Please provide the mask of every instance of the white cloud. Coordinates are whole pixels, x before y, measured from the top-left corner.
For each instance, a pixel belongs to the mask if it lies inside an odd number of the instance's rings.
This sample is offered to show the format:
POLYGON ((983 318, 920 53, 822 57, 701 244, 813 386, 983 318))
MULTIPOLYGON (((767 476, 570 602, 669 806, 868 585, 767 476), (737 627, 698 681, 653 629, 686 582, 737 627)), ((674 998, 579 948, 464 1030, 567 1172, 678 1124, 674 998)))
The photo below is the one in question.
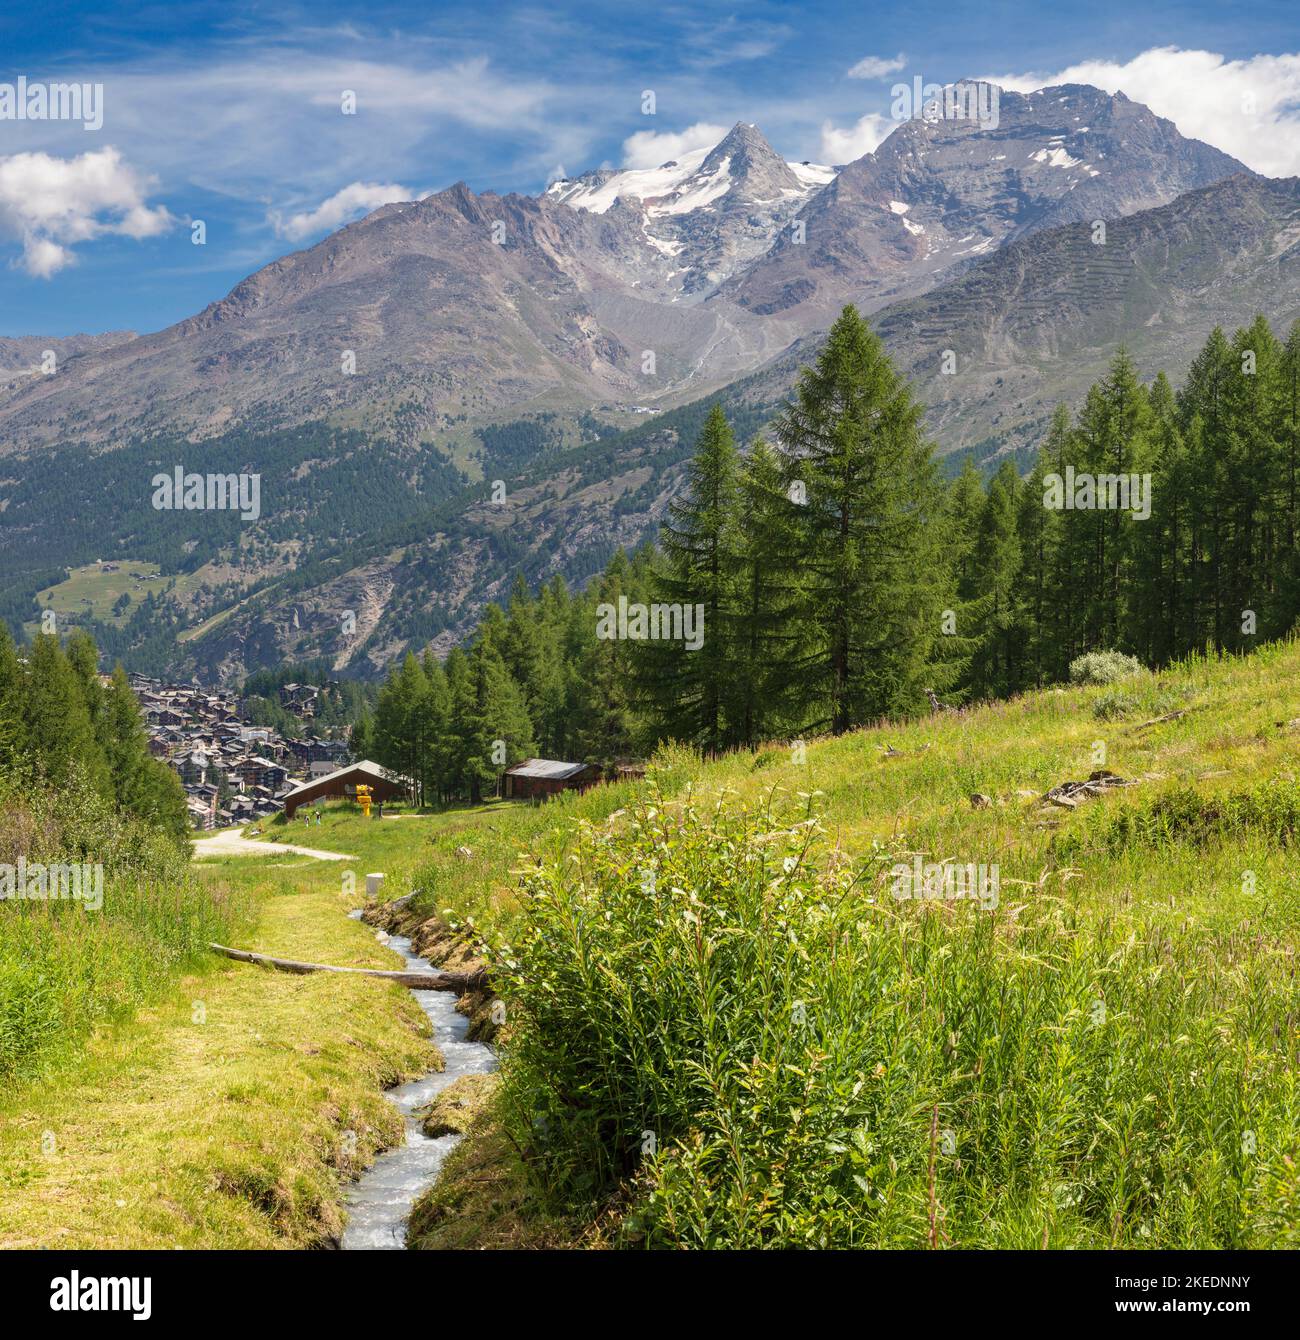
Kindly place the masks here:
POLYGON ((107 235, 121 235, 139 239, 163 233, 176 222, 164 206, 148 207, 145 196, 155 183, 126 164, 117 150, 111 147, 63 159, 43 152, 26 152, 0 158, 0 232, 21 241, 23 247, 22 266, 32 275, 46 279, 76 260, 70 246, 107 235))
POLYGON ((872 56, 865 57, 860 60, 847 71, 847 77, 855 79, 878 79, 901 70, 905 63, 905 56, 901 52, 897 57, 890 59, 872 56))
POLYGON ((386 204, 414 199, 414 194, 403 185, 353 182, 325 200, 313 210, 293 214, 286 220, 276 211, 270 215, 276 234, 292 241, 300 241, 316 233, 331 231, 386 204))
POLYGON ((1149 49, 1128 61, 1087 60, 1051 74, 1035 73, 988 76, 1004 88, 1023 92, 1066 83, 1089 84, 1146 104, 1153 112, 1174 122, 1182 134, 1200 139, 1237 158, 1258 172, 1274 176, 1300 174, 1300 54, 1262 55, 1231 61, 1214 52, 1165 47, 1149 49))
POLYGON ((874 150, 896 127, 896 122, 883 114, 869 113, 861 117, 852 127, 838 128, 829 120, 822 122, 820 160, 826 164, 837 165, 851 162, 874 150))
POLYGON ((24 249, 23 265, 30 275, 40 278, 48 278, 74 261, 74 255, 69 249, 47 239, 35 237, 27 239, 24 249))
POLYGON ((729 127, 700 121, 681 132, 666 132, 644 131, 636 132, 623 142, 624 166, 628 168, 654 168, 669 160, 675 160, 692 151, 711 148, 727 135, 729 127))
MULTIPOLYGON (((787 42, 794 31, 788 24, 732 15, 720 20, 707 16, 699 18, 684 11, 680 17, 682 29, 679 41, 682 58, 685 64, 696 70, 708 70, 740 62, 760 59, 771 54, 787 42)), ((708 6, 698 6, 702 11, 708 6)))
MULTIPOLYGON (((409 181, 437 162, 440 177, 473 179, 474 187, 539 180, 556 161, 588 163, 592 146, 606 131, 608 117, 592 113, 593 98, 603 112, 625 93, 571 78, 560 82, 502 66, 481 55, 448 53, 449 43, 416 37, 359 40, 332 28, 287 34, 277 42, 230 41, 86 71, 106 86, 104 136, 135 166, 163 181, 169 198, 197 214, 222 209, 222 200, 255 211, 260 220, 277 206, 286 218, 323 200, 348 183, 409 181), (355 94, 355 115, 343 113, 343 92, 355 94), (499 176, 483 181, 489 168, 499 176)), ((69 157, 83 153, 88 137, 79 122, 4 121, 0 154, 29 151, 69 157)))

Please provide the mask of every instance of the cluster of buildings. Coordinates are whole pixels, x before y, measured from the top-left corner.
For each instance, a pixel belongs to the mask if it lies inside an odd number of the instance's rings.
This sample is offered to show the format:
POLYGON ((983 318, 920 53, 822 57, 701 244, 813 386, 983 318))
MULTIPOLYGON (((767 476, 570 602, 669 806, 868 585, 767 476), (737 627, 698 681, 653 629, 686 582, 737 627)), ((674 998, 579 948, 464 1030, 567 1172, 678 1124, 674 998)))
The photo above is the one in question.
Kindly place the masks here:
POLYGON ((331 681, 325 686, 290 683, 281 686, 279 693, 281 705, 289 712, 305 722, 314 718, 323 693, 330 689, 338 689, 338 681, 331 681))
MULTIPOLYGON (((280 812, 289 793, 306 782, 334 773, 349 758, 346 743, 340 740, 286 738, 270 727, 252 725, 241 716, 239 698, 192 684, 173 684, 135 674, 129 677, 148 730, 150 753, 174 767, 185 789, 191 822, 196 829, 206 830, 249 821, 280 812)), ((286 685, 281 692, 282 704, 302 720, 314 716, 318 690, 312 686, 286 685)))
MULTIPOLYGON (((193 684, 178 684, 133 673, 129 678, 147 727, 149 752, 175 769, 185 790, 191 823, 196 830, 204 831, 257 820, 284 811, 290 818, 301 805, 339 797, 355 797, 358 784, 366 785, 379 805, 407 794, 408 782, 367 760, 351 761, 345 741, 319 738, 288 738, 272 727, 255 725, 244 718, 239 697, 193 684)), ((499 794, 507 798, 537 802, 568 789, 584 790, 605 778, 599 765, 530 758, 504 770, 499 794)), ((313 685, 285 684, 279 690, 281 707, 305 723, 314 719, 322 689, 313 685)), ((624 764, 610 771, 611 780, 644 775, 643 765, 624 764)))

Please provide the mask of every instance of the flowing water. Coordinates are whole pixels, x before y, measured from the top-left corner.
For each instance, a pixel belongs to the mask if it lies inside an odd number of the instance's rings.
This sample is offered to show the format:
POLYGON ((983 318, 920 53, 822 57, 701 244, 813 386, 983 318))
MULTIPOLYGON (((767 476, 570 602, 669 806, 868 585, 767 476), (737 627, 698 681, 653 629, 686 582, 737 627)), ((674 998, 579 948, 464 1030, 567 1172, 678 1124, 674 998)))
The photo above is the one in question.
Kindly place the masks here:
MULTIPOLYGON (((424 1107, 434 1096, 462 1075, 489 1072, 495 1068, 495 1056, 486 1045, 465 1039, 470 1020, 456 1011, 456 992, 417 990, 412 992, 433 1026, 433 1039, 445 1058, 446 1068, 391 1089, 387 1095, 402 1112, 406 1126, 405 1143, 381 1154, 352 1188, 347 1198, 348 1222, 341 1242, 342 1249, 401 1249, 405 1246, 406 1221, 416 1198, 433 1182, 447 1154, 461 1137, 453 1134, 430 1139, 423 1132, 415 1111, 424 1107)), ((395 935, 381 938, 402 956, 409 971, 436 971, 427 960, 412 953, 409 938, 395 935)))

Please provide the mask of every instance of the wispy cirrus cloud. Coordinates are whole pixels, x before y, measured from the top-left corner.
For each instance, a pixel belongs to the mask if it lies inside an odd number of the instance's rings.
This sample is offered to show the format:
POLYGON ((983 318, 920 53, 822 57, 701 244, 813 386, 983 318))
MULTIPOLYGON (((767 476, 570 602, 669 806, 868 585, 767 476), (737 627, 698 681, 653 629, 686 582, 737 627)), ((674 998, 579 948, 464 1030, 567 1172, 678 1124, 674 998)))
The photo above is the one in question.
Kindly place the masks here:
POLYGON ((1267 176, 1300 175, 1300 54, 1258 55, 1241 59, 1228 59, 1216 52, 1169 47, 1152 48, 1124 62, 1102 59, 1081 61, 1052 73, 1023 73, 986 76, 1004 88, 1022 92, 1068 83, 1089 84, 1146 104, 1158 115, 1173 121, 1182 134, 1203 140, 1267 176))
POLYGON ((697 19, 685 12, 682 16, 682 62, 689 68, 706 70, 760 60, 776 53, 797 34, 798 30, 783 22, 775 22, 750 16, 731 14, 722 19, 697 19))
POLYGON ((118 125, 143 140, 159 115, 179 119, 186 133, 176 137, 174 150, 154 142, 150 150, 172 170, 215 186, 226 182, 240 189, 274 190, 292 163, 295 184, 309 192, 315 183, 347 176, 360 181, 366 168, 409 163, 413 150, 442 136, 509 135, 522 144, 540 143, 549 153, 553 140, 548 114, 558 90, 546 80, 517 78, 482 57, 445 64, 393 59, 345 59, 298 51, 290 59, 273 53, 202 66, 124 75, 107 81, 109 128, 118 125))
POLYGON ((879 79, 901 70, 905 64, 905 56, 901 52, 895 58, 883 58, 872 56, 864 57, 853 65, 846 73, 848 78, 867 80, 879 79))

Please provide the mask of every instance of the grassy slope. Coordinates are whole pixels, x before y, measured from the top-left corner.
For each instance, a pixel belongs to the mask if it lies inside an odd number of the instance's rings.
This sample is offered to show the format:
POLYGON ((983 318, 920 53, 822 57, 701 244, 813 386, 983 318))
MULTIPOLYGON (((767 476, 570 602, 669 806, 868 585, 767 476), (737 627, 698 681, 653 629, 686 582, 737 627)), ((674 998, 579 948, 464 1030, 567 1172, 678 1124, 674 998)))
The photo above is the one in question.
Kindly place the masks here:
MULTIPOLYGON (((357 1164, 399 1132, 379 1087, 428 1062, 415 1006, 400 990, 375 983, 288 977, 216 963, 133 1024, 106 1031, 93 1043, 85 1069, 0 1104, 0 1245, 109 1245, 261 1246, 310 1244, 338 1231, 343 1132, 358 1132, 357 1164), (206 1024, 191 1022, 195 1000, 204 1001, 206 1024), (40 1150, 45 1131, 55 1134, 55 1153, 40 1150)), ((1000 863, 1004 906, 1037 897, 1062 897, 1097 918, 1118 907, 1181 926, 1188 918, 1226 930, 1241 928, 1286 952, 1296 949, 1300 882, 1283 850, 1259 838, 1202 847, 1061 856, 1052 843, 1182 781, 1207 794, 1294 773, 1300 733, 1285 724, 1300 716, 1300 648, 1288 645, 1240 661, 1195 662, 1107 689, 1050 690, 1007 704, 809 743, 802 764, 784 747, 701 766, 677 759, 665 778, 667 788, 690 779, 756 799, 770 786, 821 791, 830 830, 851 854, 899 831, 914 848, 952 859, 1000 863), (1068 812, 1045 809, 1029 796, 1100 765, 1143 784, 1068 812), (1176 707, 1192 708, 1185 717, 1140 731, 1139 723, 1176 707), (1093 708, 1107 697, 1128 716, 1100 721, 1093 708), (994 798, 993 808, 972 810, 968 796, 977 791, 994 798), (1255 872, 1253 892, 1242 888, 1245 870, 1255 872)), ((349 807, 327 809, 324 826, 274 825, 268 838, 357 854, 358 861, 332 866, 293 857, 217 862, 202 877, 258 889, 264 913, 248 947, 341 964, 391 965, 393 957, 344 914, 360 897, 340 893, 341 872, 386 871, 389 897, 419 888, 424 906, 496 923, 513 919, 518 854, 553 850, 569 819, 602 819, 627 804, 634 789, 615 785, 538 807, 499 802, 439 814, 364 821, 349 807)), ((481 1119, 416 1212, 421 1245, 553 1245, 593 1234, 548 1217, 526 1190, 499 1127, 481 1119)))
MULTIPOLYGON (((1199 926, 1241 947, 1258 945, 1285 978, 1300 938, 1300 880, 1283 842, 1254 833, 1197 845, 1131 844, 1115 852, 1092 839, 1125 807, 1142 810, 1167 791, 1190 785, 1213 811, 1217 797, 1263 782, 1295 779, 1300 710, 1300 645, 1278 645, 1241 660, 1193 659, 1160 675, 1139 675, 1112 689, 1049 690, 961 715, 944 715, 808 744, 803 763, 786 747, 732 757, 694 770, 703 789, 729 788, 755 802, 773 784, 791 791, 818 791, 830 834, 850 856, 898 835, 928 858, 1000 864, 1004 913, 1039 899, 1060 899, 1097 923, 1119 913, 1144 925, 1147 936, 1199 926), (1067 811, 1044 806, 1038 797, 1049 787, 1105 767, 1141 784, 1067 811), (1176 709, 1188 709, 1185 716, 1141 729, 1143 722, 1176 709), (989 808, 971 807, 975 791, 993 798, 989 808)), ((513 920, 516 881, 510 873, 518 850, 552 847, 548 832, 567 815, 601 819, 621 803, 611 787, 542 810, 518 808, 442 816, 427 865, 416 876, 426 906, 499 923, 513 920)), ((471 1182, 482 1179, 484 1158, 466 1144, 450 1162, 441 1184, 421 1208, 462 1206, 484 1220, 480 1233, 507 1241, 525 1230, 489 1222, 494 1209, 508 1220, 524 1212, 517 1192, 476 1203, 471 1182)), ((456 1240, 454 1215, 433 1221, 425 1246, 456 1240)), ((486 1148, 498 1135, 485 1125, 479 1137, 486 1148)), ((1274 1043, 1285 1067, 1289 1040, 1274 1043)))
POLYGON ((44 607, 53 608, 58 614, 72 618, 88 616, 101 621, 122 625, 143 598, 143 592, 136 587, 137 579, 147 583, 147 588, 160 593, 167 581, 155 563, 132 560, 115 561, 115 572, 105 572, 101 566, 94 563, 72 570, 67 579, 38 593, 37 600, 44 607), (112 616, 112 605, 123 593, 130 597, 131 605, 124 616, 112 616))
MULTIPOLYGON (((804 763, 785 745, 700 766, 677 765, 672 775, 707 789, 732 788, 742 800, 757 801, 773 784, 792 793, 818 791, 828 826, 850 854, 898 833, 929 858, 1000 863, 1004 903, 1017 897, 1017 878, 1097 909, 1138 900, 1179 919, 1190 914, 1227 927, 1245 917, 1264 932, 1296 942, 1300 908, 1300 880, 1285 852, 1262 841, 1131 855, 1084 854, 1067 863, 1052 850, 1054 841, 1121 805, 1144 803, 1162 789, 1188 782, 1207 794, 1274 777, 1299 777, 1300 728, 1286 725, 1300 717, 1300 645, 1278 645, 1244 659, 1192 660, 1159 675, 1139 675, 1114 688, 1049 689, 1006 703, 806 743, 804 763), (1041 805, 1041 794, 1061 781, 1082 779, 1101 766, 1142 784, 1068 811, 1041 805), (1097 703, 1121 697, 1125 717, 1107 722, 1093 714, 1097 703), (1184 717, 1139 731, 1142 722, 1180 707, 1189 709, 1184 717), (1257 876, 1255 893, 1242 892, 1242 874, 1248 868, 1257 876), (976 792, 992 797, 992 808, 974 809, 969 799, 976 792)), ((617 785, 538 808, 499 803, 432 817, 416 882, 428 906, 482 919, 509 919, 513 898, 512 869, 520 852, 551 847, 551 834, 569 818, 601 819, 628 802, 631 788, 617 785)))
MULTIPOLYGON (((79 1068, 62 1071, 47 1083, 8 1094, 0 1107, 0 1247, 260 1247, 317 1245, 340 1232, 341 1180, 402 1135, 402 1123, 381 1089, 436 1061, 423 1016, 407 992, 378 982, 288 976, 215 960, 205 972, 187 977, 157 1006, 93 1039, 79 1068)), ((305 860, 240 858, 208 867, 202 878, 254 888, 263 903, 260 923, 246 943, 297 956, 358 966, 394 966, 394 956, 377 944, 371 931, 345 915, 356 899, 341 892, 338 868, 305 860)))
POLYGON ((157 1003, 181 975, 206 956, 208 942, 237 934, 254 912, 253 902, 238 889, 221 898, 209 897, 190 880, 185 852, 163 835, 117 813, 108 799, 82 783, 73 782, 52 792, 9 775, 0 778, 0 862, 8 865, 25 855, 28 862, 103 862, 102 907, 97 891, 87 903, 61 899, 7 899, 0 903, 0 1091, 74 1063, 87 1036, 96 1029, 131 1017, 140 1008, 157 1003))
MULTIPOLYGON (((163 575, 156 563, 129 559, 113 560, 116 571, 106 573, 100 565, 92 563, 72 570, 65 580, 36 594, 38 603, 75 623, 83 617, 118 626, 125 625, 148 592, 160 597, 171 581, 176 583, 172 595, 182 598, 201 583, 194 574, 163 575), (112 606, 123 593, 130 597, 130 606, 122 615, 113 615, 112 606)), ((36 620, 27 627, 36 628, 36 620)))

